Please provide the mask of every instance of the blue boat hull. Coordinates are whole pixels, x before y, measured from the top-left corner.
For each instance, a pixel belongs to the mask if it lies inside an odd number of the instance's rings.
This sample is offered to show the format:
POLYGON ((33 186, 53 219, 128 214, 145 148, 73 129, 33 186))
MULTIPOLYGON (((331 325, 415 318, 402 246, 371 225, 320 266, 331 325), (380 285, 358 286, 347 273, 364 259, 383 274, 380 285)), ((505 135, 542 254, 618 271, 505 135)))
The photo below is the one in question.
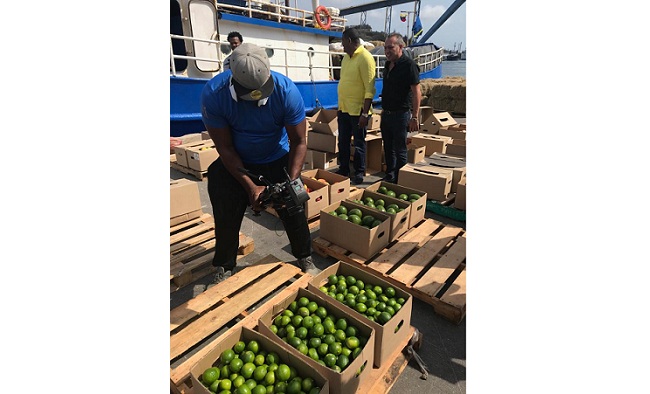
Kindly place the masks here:
MULTIPOLYGON (((200 97, 202 89, 208 80, 202 79, 170 76, 170 136, 179 137, 186 134, 200 132, 206 130, 201 118, 200 105, 200 97)), ((310 113, 317 108, 338 108, 337 89, 339 81, 323 81, 313 82, 305 81, 303 82, 295 82, 304 100, 306 113, 310 113)), ((432 70, 421 74, 419 79, 442 78, 441 65, 432 70)), ((376 107, 380 102, 379 96, 383 87, 383 80, 376 79, 376 94, 374 100, 376 107)))

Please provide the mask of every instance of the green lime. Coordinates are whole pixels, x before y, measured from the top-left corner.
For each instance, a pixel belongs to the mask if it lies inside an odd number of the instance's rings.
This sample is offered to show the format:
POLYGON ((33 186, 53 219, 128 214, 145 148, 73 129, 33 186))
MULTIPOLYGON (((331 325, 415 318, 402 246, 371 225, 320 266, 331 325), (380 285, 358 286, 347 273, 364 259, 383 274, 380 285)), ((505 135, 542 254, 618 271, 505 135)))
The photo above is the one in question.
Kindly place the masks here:
POLYGON ((307 329, 311 329, 312 328, 314 324, 314 320, 312 316, 305 316, 307 317, 303 318, 302 324, 302 328, 303 327, 307 329))
POLYGON ((376 201, 375 199, 375 204, 378 209, 379 206, 383 206, 385 205, 385 201, 382 199, 377 199, 376 201))
POLYGON ((379 220, 375 220, 371 225, 371 228, 373 228, 378 226, 383 222, 379 220))
POLYGON ((389 298, 391 297, 395 297, 396 293, 395 289, 394 288, 389 286, 389 287, 386 288, 385 293, 389 298))
POLYGON ((356 359, 360 353, 361 353, 362 349, 360 346, 352 351, 351 357, 352 359, 356 359))
POLYGON ((274 388, 275 386, 275 393, 286 393, 287 385, 288 384, 284 381, 278 381, 280 382, 276 382, 274 388))
POLYGON ((336 328, 341 330, 345 330, 347 328, 348 324, 347 319, 343 317, 341 318, 339 318, 336 322, 336 328))
POLYGON ((257 382, 253 379, 252 378, 247 380, 246 381, 244 385, 248 386, 251 390, 257 385, 257 382))
POLYGON ((396 302, 401 305, 405 305, 403 304, 407 301, 404 298, 400 297, 396 299, 396 302))
POLYGON ((265 377, 268 371, 268 370, 267 366, 261 365, 255 369, 253 375, 253 379, 254 379, 258 382, 262 381, 265 377))
POLYGON ((362 224, 370 226, 374 221, 375 219, 374 217, 370 215, 367 215, 362 217, 362 224))
POLYGON ((315 337, 309 339, 309 347, 314 348, 318 348, 321 344, 322 343, 321 338, 315 337))
POLYGON ((263 365, 265 362, 265 356, 261 354, 258 354, 255 358, 253 362, 258 366, 263 365))
POLYGON ((381 186, 378 188, 378 192, 382 194, 386 194, 388 190, 385 186, 381 186))
POLYGON ((215 380, 209 387, 209 391, 210 391, 215 393, 219 391, 220 380, 215 380))
POLYGON ((347 285, 344 283, 340 283, 336 285, 338 286, 337 287, 336 292, 338 293, 342 293, 346 294, 348 289, 347 290, 347 285))
POLYGON ((308 393, 315 386, 315 382, 313 378, 309 377, 307 377, 303 379, 301 384, 302 390, 303 391, 308 393))
POLYGON ((265 359, 266 363, 270 365, 273 364, 278 363, 280 360, 279 355, 275 352, 269 352, 266 357, 265 359))
POLYGON ((321 356, 323 356, 327 354, 329 349, 329 345, 325 343, 321 343, 321 344, 317 349, 318 354, 321 356))
POLYGON ((331 274, 333 275, 328 276, 328 283, 329 285, 333 285, 337 284, 338 280, 337 276, 335 274, 331 274))
POLYGON ((220 360, 225 364, 228 364, 234 359, 235 353, 232 349, 227 349, 223 351, 220 356, 220 360))
POLYGON ((268 371, 264 379, 265 384, 269 385, 273 385, 274 384, 276 380, 275 375, 275 371, 268 371))
POLYGON ((219 368, 213 367, 206 369, 202 375, 202 381, 206 386, 210 386, 213 383, 218 380, 220 376, 220 372, 219 368))
POLYGON ((337 359, 337 357, 333 354, 331 353, 325 354, 324 361, 326 365, 327 366, 331 368, 335 365, 336 365, 337 359))
POLYGON ((334 334, 327 334, 322 338, 322 342, 327 344, 330 345, 335 342, 336 342, 336 336, 335 338, 334 334))
POLYGON ((342 346, 340 342, 336 342, 332 344, 330 344, 328 349, 330 353, 334 354, 336 356, 340 355, 342 352, 343 347, 342 346))
POLYGON ((313 301, 312 301, 308 303, 307 308, 309 310, 310 314, 315 313, 318 308, 319 307, 317 303, 313 301))
POLYGON ((300 307, 305 307, 309 304, 310 300, 307 297, 303 296, 297 300, 297 306, 300 307))
POLYGON ((393 208, 388 208, 384 211, 389 214, 393 214, 393 215, 397 213, 397 211, 393 208))
POLYGON ((242 376, 247 379, 251 378, 255 369, 256 369, 256 365, 254 363, 250 362, 249 363, 245 363, 242 367, 240 371, 241 376, 242 376))
POLYGON ((338 216, 338 215, 336 211, 332 211, 328 213, 333 216, 338 216))
POLYGON ((348 221, 349 219, 348 215, 346 214, 339 214, 338 217, 339 218, 343 220, 348 221))
POLYGON ((285 364, 280 364, 275 372, 276 372, 276 379, 280 381, 281 382, 285 382, 289 380, 291 371, 289 366, 285 364))
POLYGON ((363 215, 361 210, 357 208, 352 208, 354 209, 350 209, 347 214, 350 216, 354 215, 360 217, 364 216, 363 215))
POLYGON ((385 194, 389 196, 394 198, 396 197, 396 193, 395 192, 391 190, 387 190, 387 192, 385 194))
POLYGON ((340 342, 342 342, 346 340, 346 335, 344 330, 339 329, 338 328, 334 334, 335 339, 340 342))
POLYGON ((244 363, 241 359, 237 358, 236 358, 232 360, 229 365, 230 371, 235 373, 239 373, 244 364, 244 363))
POLYGON ((250 387, 245 384, 240 385, 242 386, 237 387, 237 388, 234 392, 234 394, 251 394, 251 390, 250 387))
POLYGON ((240 355, 240 359, 245 363, 250 363, 254 362, 255 356, 255 355, 252 351, 248 350, 246 351, 245 351, 240 355))
POLYGON ((392 317, 390 313, 385 311, 379 315, 379 322, 383 324, 386 324, 392 317))
POLYGON ((236 354, 240 354, 245 350, 246 346, 246 345, 243 341, 239 341, 234 345, 233 349, 236 354))
POLYGON ((338 366, 343 370, 348 366, 349 362, 349 357, 345 355, 342 354, 338 356, 336 364, 338 366))
POLYGON ((324 319, 327 315, 328 313, 326 308, 322 306, 321 306, 316 310, 315 314, 322 319, 324 319))
POLYGON ((360 343, 359 339, 356 337, 347 337, 349 338, 345 338, 345 343, 346 347, 352 350, 353 350, 359 347, 360 343))
POLYGON ((265 386, 260 384, 258 384, 251 390, 251 394, 267 394, 267 390, 265 386))
POLYGON ((227 378, 230 374, 231 373, 228 365, 225 365, 221 367, 220 372, 220 376, 224 378, 227 378))
POLYGON ((347 337, 357 337, 359 333, 359 332, 358 328, 352 325, 349 325, 345 331, 347 337))
POLYGON ((339 218, 341 214, 347 214, 348 212, 347 207, 343 206, 345 205, 341 205, 335 209, 336 212, 339 216, 339 218))
POLYGON ((302 343, 301 339, 297 336, 293 336, 295 337, 289 338, 288 342, 292 347, 296 348, 302 343))
POLYGON ((310 331, 310 336, 313 337, 317 337, 319 338, 324 335, 324 330, 325 332, 324 325, 322 324, 315 324, 310 331))
POLYGON ((367 308, 367 307, 364 303, 358 302, 357 304, 356 302, 355 309, 356 311, 363 314, 366 312, 367 308))
POLYGON ((316 348, 309 348, 308 351, 308 356, 312 359, 317 361, 319 360, 319 356, 318 352, 316 348))
POLYGON ((361 290, 359 291, 364 290, 365 286, 365 284, 362 280, 358 279, 357 280, 355 284, 355 285, 361 290))
POLYGON ((296 337, 300 339, 306 339, 309 332, 307 328, 303 327, 300 327, 296 329, 296 337))
POLYGON ((411 194, 408 196, 409 200, 417 200, 422 197, 421 196, 417 194, 411 194))
POLYGON ((365 197, 363 200, 366 205, 370 203, 373 203, 374 205, 374 199, 372 197, 368 196, 369 197, 365 197))
POLYGON ((302 389, 301 385, 301 381, 297 380, 294 379, 289 382, 287 386, 287 390, 286 393, 289 394, 300 394, 302 389))
POLYGON ((360 225, 362 224, 362 220, 360 216, 353 214, 349 215, 348 216, 348 221, 349 221, 355 224, 360 225))
POLYGON ((271 385, 266 386, 266 390, 267 388, 266 394, 275 394, 275 387, 272 383, 271 385))
POLYGON ((232 383, 233 386, 237 388, 244 384, 246 380, 243 376, 239 375, 233 379, 231 379, 232 383))
POLYGON ((231 390, 232 386, 232 382, 228 379, 223 379, 220 381, 219 388, 219 389, 224 390, 231 390))
POLYGON ((318 316, 315 314, 314 314, 310 316, 312 318, 314 325, 321 324, 322 324, 322 319, 318 316))
POLYGON ((352 353, 352 350, 347 348, 348 347, 342 347, 341 354, 345 355, 349 357, 352 353))
MULTIPOLYGON (((336 327, 334 323, 331 319, 325 319, 323 322, 324 329, 326 333, 332 334, 336 331, 336 327)), ((338 296, 337 294, 337 298, 338 300, 338 296)))
POLYGON ((385 207, 381 205, 377 206, 376 205, 376 209, 382 212, 386 212, 387 211, 385 207))

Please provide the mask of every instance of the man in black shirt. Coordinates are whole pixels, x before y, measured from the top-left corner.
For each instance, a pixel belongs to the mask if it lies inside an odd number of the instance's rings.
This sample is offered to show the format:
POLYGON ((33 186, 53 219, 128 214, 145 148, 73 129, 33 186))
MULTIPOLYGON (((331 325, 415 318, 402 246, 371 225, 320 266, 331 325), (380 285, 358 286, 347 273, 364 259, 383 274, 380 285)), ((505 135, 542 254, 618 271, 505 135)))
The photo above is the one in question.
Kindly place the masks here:
POLYGON ((419 81, 419 67, 415 62, 403 53, 405 43, 401 35, 396 32, 387 37, 384 47, 386 59, 383 76, 381 123, 380 127, 383 141, 386 164, 386 176, 382 179, 388 182, 397 183, 399 169, 407 163, 407 150, 406 143, 408 132, 415 132, 419 130, 419 123, 417 116, 420 107, 421 95, 419 81))

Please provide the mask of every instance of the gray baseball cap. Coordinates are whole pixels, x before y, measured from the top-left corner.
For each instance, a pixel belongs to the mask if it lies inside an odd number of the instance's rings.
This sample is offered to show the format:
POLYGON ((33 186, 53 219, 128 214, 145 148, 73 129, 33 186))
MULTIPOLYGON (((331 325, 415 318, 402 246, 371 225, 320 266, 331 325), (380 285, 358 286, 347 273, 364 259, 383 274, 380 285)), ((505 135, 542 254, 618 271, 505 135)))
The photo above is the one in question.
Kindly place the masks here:
POLYGON ((270 70, 270 63, 265 50, 256 45, 249 43, 243 43, 234 50, 230 57, 230 67, 233 77, 233 85, 238 97, 245 100, 254 101, 260 100, 270 96, 274 88, 274 82, 270 70))

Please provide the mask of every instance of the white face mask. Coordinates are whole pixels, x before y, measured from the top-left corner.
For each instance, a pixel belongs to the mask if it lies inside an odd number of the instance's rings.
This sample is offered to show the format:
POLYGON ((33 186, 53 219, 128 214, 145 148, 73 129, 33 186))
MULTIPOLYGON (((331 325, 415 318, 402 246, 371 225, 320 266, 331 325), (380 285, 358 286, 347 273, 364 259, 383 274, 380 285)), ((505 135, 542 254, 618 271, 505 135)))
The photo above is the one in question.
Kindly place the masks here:
MULTIPOLYGON (((237 102, 238 102, 238 98, 233 84, 232 83, 232 76, 231 76, 229 88, 231 95, 232 99, 237 102)), ((258 107, 259 107, 263 106, 267 104, 269 98, 267 97, 257 101, 258 107)))

